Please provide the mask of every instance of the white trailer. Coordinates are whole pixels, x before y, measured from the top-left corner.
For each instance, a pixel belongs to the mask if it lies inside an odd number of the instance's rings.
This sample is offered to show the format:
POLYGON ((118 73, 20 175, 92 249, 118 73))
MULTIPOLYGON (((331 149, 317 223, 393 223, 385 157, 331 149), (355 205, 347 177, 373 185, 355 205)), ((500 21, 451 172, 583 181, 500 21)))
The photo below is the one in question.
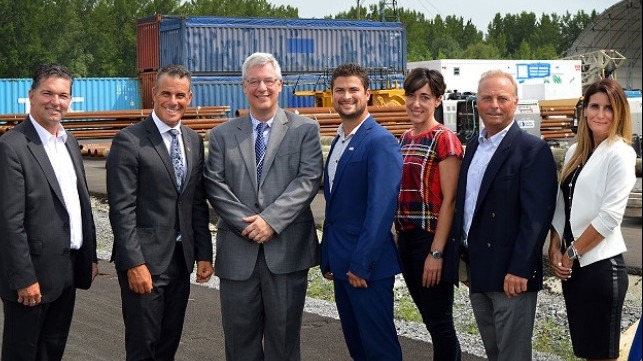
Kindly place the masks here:
POLYGON ((482 74, 488 70, 499 69, 507 72, 513 75, 519 84, 518 94, 519 98, 541 100, 579 98, 582 94, 581 60, 493 60, 471 59, 443 59, 437 60, 412 62, 406 63, 409 70, 419 67, 423 67, 440 71, 444 77, 448 92, 476 92, 479 79, 482 74))

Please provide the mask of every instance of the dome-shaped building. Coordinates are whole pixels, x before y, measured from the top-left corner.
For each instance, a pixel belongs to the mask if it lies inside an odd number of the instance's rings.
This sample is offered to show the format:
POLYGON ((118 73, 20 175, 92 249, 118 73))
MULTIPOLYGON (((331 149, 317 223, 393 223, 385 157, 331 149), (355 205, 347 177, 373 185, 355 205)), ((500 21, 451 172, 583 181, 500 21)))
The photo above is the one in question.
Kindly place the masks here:
POLYGON ((594 81, 598 75, 603 76, 612 74, 625 89, 642 89, 641 38, 642 31, 641 24, 642 0, 623 0, 607 9, 593 22, 586 27, 567 51, 566 58, 571 59, 581 59, 583 63, 584 83, 594 81))

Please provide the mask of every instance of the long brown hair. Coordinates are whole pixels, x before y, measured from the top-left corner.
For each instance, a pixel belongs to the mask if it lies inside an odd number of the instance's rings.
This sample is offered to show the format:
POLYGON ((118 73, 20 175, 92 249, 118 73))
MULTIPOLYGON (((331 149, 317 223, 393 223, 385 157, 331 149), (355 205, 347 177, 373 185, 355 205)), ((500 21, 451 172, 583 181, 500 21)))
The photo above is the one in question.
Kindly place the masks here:
POLYGON ((561 174, 561 182, 579 166, 584 165, 595 146, 592 132, 587 123, 586 112, 591 96, 597 93, 606 93, 613 111, 613 121, 610 127, 607 139, 605 141, 611 143, 618 140, 622 140, 627 144, 631 144, 632 138, 632 124, 630 110, 628 101, 624 91, 617 81, 607 78, 598 81, 590 85, 587 89, 584 95, 581 114, 578 126, 577 137, 577 145, 575 150, 570 159, 564 167, 561 174))

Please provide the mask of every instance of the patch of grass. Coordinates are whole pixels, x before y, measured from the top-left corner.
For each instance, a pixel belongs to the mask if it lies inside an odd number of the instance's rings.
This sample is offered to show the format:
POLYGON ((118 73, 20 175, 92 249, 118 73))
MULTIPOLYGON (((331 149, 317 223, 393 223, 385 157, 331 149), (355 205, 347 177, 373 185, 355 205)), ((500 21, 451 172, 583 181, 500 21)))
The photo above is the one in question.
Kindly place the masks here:
POLYGON ((334 302, 334 296, 333 283, 323 278, 319 266, 317 266, 310 269, 308 275, 308 280, 307 297, 313 298, 330 302, 334 302))
POLYGON ((573 349, 569 338, 564 327, 550 320, 543 320, 540 325, 540 327, 535 327, 534 332, 533 348, 537 351, 556 355, 566 361, 582 361, 582 359, 576 358, 573 353, 573 349))
POLYGON ((409 296, 403 296, 401 297, 396 297, 395 301, 394 310, 394 316, 396 319, 414 322, 423 323, 420 313, 415 304, 409 296))

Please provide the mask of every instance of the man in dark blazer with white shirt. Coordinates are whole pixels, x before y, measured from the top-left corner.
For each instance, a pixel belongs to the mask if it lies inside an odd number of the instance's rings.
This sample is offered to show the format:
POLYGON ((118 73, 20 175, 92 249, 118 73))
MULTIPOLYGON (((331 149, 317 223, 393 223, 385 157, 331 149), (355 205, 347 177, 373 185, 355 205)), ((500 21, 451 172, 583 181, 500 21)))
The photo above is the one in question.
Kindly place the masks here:
POLYGON ((531 342, 535 317, 537 293, 542 287, 543 275, 542 255, 544 242, 552 220, 557 190, 556 165, 551 151, 545 142, 521 129, 513 118, 518 104, 517 83, 511 74, 498 70, 484 73, 480 80, 476 97, 477 108, 485 128, 468 142, 459 177, 456 200, 456 212, 453 223, 451 245, 446 247, 446 258, 453 261, 445 261, 444 280, 457 279, 457 259, 461 244, 470 266, 470 298, 476 320, 489 361, 532 360, 531 342))
POLYGON ((37 68, 29 94, 30 112, 25 120, 0 138, 0 188, 3 194, 0 198, 0 295, 3 301, 4 321, 2 360, 62 360, 74 309, 76 288, 88 289, 97 273, 96 238, 91 206, 79 144, 73 135, 65 131, 61 124, 71 102, 72 76, 69 70, 62 65, 48 64, 37 68))
POLYGON ((167 65, 158 71, 153 91, 154 110, 147 119, 124 129, 114 138, 107 161, 107 189, 110 208, 110 219, 114 234, 114 244, 112 259, 115 263, 121 288, 122 308, 126 331, 125 340, 127 360, 173 360, 180 341, 190 289, 190 276, 197 261, 196 282, 207 282, 213 273, 212 260, 213 251, 209 223, 209 211, 203 190, 202 177, 204 162, 203 140, 197 133, 180 122, 191 100, 191 75, 183 66, 167 65))
POLYGON ((297 361, 301 359, 300 346, 300 335, 309 269, 319 263, 319 245, 310 204, 319 189, 322 170, 322 154, 317 121, 282 110, 277 103, 282 87, 282 76, 278 61, 269 53, 253 53, 245 60, 242 68, 243 88, 250 104, 250 113, 218 126, 210 131, 209 152, 205 175, 208 198, 219 217, 215 266, 217 275, 221 281, 220 291, 222 316, 227 361, 264 360, 297 361))

